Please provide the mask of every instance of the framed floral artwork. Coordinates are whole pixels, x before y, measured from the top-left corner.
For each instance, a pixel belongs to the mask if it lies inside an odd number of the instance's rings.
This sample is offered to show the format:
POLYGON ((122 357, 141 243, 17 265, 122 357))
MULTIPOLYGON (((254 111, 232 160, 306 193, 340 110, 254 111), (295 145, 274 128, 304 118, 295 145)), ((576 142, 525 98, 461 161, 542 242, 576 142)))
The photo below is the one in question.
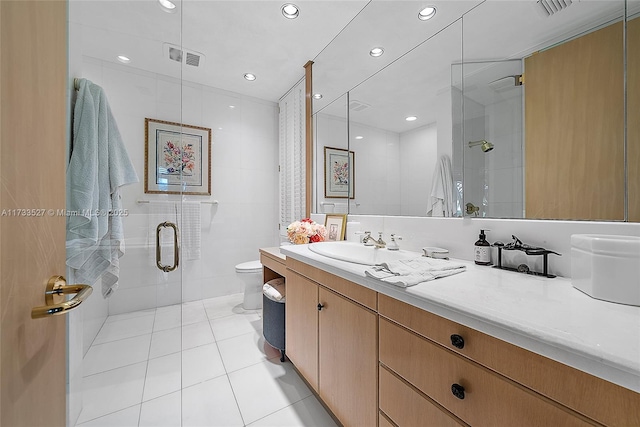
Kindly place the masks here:
POLYGON ((347 214, 327 214, 325 218, 325 226, 326 232, 325 241, 340 241, 344 240, 347 218, 347 214))
POLYGON ((145 193, 168 194, 211 195, 211 129, 207 128, 177 123, 145 118, 145 193))
POLYGON ((355 198, 355 184, 354 180, 355 172, 354 168, 355 162, 355 152, 343 149, 333 148, 324 146, 324 188, 325 198, 355 198))

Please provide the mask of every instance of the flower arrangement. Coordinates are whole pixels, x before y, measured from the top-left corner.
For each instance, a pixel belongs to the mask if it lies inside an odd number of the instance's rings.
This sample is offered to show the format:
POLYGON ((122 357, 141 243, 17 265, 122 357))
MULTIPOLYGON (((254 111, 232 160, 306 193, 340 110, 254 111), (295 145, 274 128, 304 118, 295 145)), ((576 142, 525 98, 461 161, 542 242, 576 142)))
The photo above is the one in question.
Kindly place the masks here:
POLYGON ((326 228, 322 225, 318 224, 309 218, 306 218, 299 221, 295 221, 287 227, 287 234, 290 241, 294 244, 304 244, 324 241, 326 234, 326 228))

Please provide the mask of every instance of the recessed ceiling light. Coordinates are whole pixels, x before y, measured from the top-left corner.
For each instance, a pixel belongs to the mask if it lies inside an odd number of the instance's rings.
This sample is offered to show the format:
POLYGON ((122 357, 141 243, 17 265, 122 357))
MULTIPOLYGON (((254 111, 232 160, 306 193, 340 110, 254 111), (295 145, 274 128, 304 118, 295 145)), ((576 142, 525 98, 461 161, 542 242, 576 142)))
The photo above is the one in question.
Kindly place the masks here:
POLYGON ((249 81, 252 81, 256 80, 256 76, 254 74, 250 73, 245 73, 244 76, 245 79, 249 81))
POLYGON ((230 110, 231 109, 235 109, 236 107, 233 105, 229 105, 230 110))
POLYGON ((357 140, 359 140, 364 139, 362 138, 364 137, 359 135, 354 138, 357 140))
POLYGON ((129 57, 122 55, 118 55, 120 56, 117 56, 118 61, 119 61, 126 64, 127 63, 129 63, 131 61, 129 57))
POLYGON ((418 14, 418 18, 421 20, 425 21, 430 19, 434 17, 436 13, 436 8, 432 6, 430 6, 423 8, 418 14))
POLYGON ((370 55, 373 57, 378 57, 382 55, 384 53, 384 49, 381 47, 376 47, 370 50, 370 55))
POLYGON ((169 0, 158 0, 158 2, 163 10, 167 12, 171 13, 175 12, 176 8, 176 4, 169 0))
POLYGON ((413 121, 417 120, 417 117, 415 116, 409 116, 404 119, 407 121, 413 121))
POLYGON ((298 17, 299 15, 299 9, 296 5, 288 3, 283 5, 281 11, 282 9, 282 13, 286 18, 290 19, 294 19, 298 17))
POLYGON ((314 93, 316 94, 313 94, 313 98, 318 100, 322 98, 323 97, 322 94, 318 93, 314 93))

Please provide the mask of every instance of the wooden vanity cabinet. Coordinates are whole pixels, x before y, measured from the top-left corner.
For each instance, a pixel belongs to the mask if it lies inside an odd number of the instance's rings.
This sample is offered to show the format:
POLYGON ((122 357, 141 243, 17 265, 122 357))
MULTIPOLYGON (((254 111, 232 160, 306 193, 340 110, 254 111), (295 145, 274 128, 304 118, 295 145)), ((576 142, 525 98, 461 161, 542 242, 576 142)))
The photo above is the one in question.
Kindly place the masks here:
POLYGON ((398 300, 291 258, 287 258, 286 349, 290 360, 338 420, 345 426, 387 427, 530 426, 640 426, 640 394, 398 300))
MULTIPOLYGON (((640 426, 640 394, 480 332, 384 295, 379 295, 380 333, 380 362, 426 395, 471 425, 585 425, 640 426), (468 391, 465 399, 457 399, 449 389, 456 380, 468 391), (483 402, 476 408, 472 402, 483 402)), ((382 388, 380 392, 381 408, 383 392, 382 388)))
POLYGON ((346 426, 376 426, 378 418, 378 319, 375 311, 377 296, 375 292, 292 259, 287 259, 286 352, 290 360, 342 424, 346 426))

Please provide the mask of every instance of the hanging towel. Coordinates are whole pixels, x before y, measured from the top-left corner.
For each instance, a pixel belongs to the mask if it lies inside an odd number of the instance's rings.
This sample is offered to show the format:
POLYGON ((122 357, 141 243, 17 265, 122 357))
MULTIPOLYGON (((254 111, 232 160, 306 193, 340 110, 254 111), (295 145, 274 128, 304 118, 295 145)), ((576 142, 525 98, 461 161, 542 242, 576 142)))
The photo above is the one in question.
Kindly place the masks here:
POLYGON ((106 299, 117 288, 119 273, 119 259, 125 252, 121 205, 120 187, 139 181, 128 155, 106 97, 102 88, 85 79, 80 79, 78 95, 74 110, 73 141, 71 156, 67 169, 66 189, 67 193, 67 235, 66 239, 67 257, 66 263, 72 270, 78 282, 94 285, 102 276, 102 294, 106 299))
POLYGON ((451 162, 448 156, 442 155, 439 160, 434 171, 430 196, 430 200, 429 204, 430 208, 427 214, 436 217, 452 217, 454 212, 453 191, 453 182, 451 170, 451 162))
POLYGON ((184 202, 184 200, 181 204, 182 215, 180 217, 181 223, 179 227, 181 240, 182 255, 184 260, 196 260, 200 259, 201 251, 201 203, 196 201, 184 202))
POLYGON ((425 257, 415 258, 395 261, 378 265, 369 269, 365 270, 365 275, 401 287, 409 287, 424 282, 460 273, 466 270, 466 266, 463 264, 441 259, 433 259, 425 257))

